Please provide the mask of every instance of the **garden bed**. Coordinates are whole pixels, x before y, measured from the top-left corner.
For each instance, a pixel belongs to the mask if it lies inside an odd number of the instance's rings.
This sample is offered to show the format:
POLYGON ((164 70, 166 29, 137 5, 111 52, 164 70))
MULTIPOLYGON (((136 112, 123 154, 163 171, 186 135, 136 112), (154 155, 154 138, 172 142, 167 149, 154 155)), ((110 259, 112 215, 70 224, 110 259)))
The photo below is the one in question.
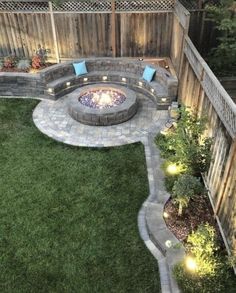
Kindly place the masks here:
MULTIPOLYGON (((185 211, 182 216, 178 216, 178 209, 176 205, 171 198, 165 205, 164 212, 168 215, 165 219, 167 226, 177 238, 181 241, 185 241, 189 234, 193 231, 197 229, 200 224, 209 223, 212 227, 213 225, 217 231, 218 227, 214 217, 213 211, 209 199, 205 196, 197 196, 190 200, 188 207, 185 211)), ((220 232, 219 235, 220 237, 220 232)))

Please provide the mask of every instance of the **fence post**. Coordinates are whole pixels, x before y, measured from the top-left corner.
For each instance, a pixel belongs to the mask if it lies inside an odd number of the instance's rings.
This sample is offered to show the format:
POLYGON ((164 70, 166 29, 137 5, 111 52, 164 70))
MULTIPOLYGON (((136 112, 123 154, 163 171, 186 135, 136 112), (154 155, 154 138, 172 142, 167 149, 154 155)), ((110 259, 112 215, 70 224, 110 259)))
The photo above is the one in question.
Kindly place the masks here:
POLYGON ((50 16, 51 20, 52 30, 54 45, 55 52, 56 58, 57 63, 60 63, 59 52, 57 38, 55 26, 55 22, 54 18, 52 2, 50 0, 49 3, 49 8, 50 16))
POLYGON ((115 57, 116 57, 116 24, 115 7, 115 0, 111 0, 112 15, 111 16, 111 32, 112 36, 111 34, 112 48, 112 56, 115 57))

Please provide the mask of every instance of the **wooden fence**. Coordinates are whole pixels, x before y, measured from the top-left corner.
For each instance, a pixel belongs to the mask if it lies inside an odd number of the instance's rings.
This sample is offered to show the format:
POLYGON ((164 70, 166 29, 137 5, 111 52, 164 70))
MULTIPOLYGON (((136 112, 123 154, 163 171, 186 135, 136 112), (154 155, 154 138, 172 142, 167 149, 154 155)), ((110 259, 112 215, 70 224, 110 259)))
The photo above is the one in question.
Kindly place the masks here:
POLYGON ((33 55, 39 44, 50 51, 49 57, 56 61, 67 59, 74 59, 82 57, 99 56, 121 56, 131 57, 144 56, 149 57, 168 56, 171 42, 174 0, 142 1, 89 1, 67 2, 58 7, 51 3, 45 0, 31 1, 23 1, 0 1, 0 56, 4 56, 12 54, 29 57, 33 55))
MULTIPOLYGON (((214 137, 213 156, 209 172, 205 177, 216 218, 223 230, 227 247, 236 254, 236 129, 236 107, 198 52, 188 37, 189 23, 191 31, 190 14, 179 2, 174 0, 144 1, 90 1, 68 2, 57 8, 50 2, 43 0, 34 1, 30 0, 13 1, 0 1, 0 56, 5 56, 11 54, 30 57, 39 44, 51 50, 51 58, 58 60, 69 59, 92 56, 121 56, 134 57, 143 56, 147 57, 170 56, 179 78, 179 100, 190 107, 197 109, 199 114, 206 112, 209 120, 207 135, 214 137)), ((199 33, 203 35, 202 28, 199 33)))
MULTIPOLYGON (((183 56, 179 55, 177 64, 173 55, 174 65, 181 64, 177 71, 179 79, 179 100, 191 109, 196 109, 199 115, 206 114, 209 119, 206 135, 212 137, 214 141, 212 151, 213 151, 212 160, 209 171, 204 177, 206 185, 209 191, 209 195, 215 215, 221 229, 224 240, 229 252, 236 254, 236 165, 236 106, 194 46, 187 34, 187 28, 182 25, 179 13, 175 13, 173 22, 178 24, 179 38, 183 40, 183 56)), ((174 43, 171 47, 175 47, 174 43)))

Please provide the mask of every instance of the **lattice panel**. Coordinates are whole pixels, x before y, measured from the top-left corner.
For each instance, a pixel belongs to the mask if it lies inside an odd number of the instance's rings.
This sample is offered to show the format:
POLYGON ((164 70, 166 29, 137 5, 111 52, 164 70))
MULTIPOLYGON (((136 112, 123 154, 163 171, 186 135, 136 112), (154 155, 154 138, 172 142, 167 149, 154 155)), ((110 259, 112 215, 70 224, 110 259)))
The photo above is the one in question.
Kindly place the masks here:
POLYGON ((53 5, 53 10, 56 11, 62 11, 81 12, 111 12, 111 1, 68 1, 70 2, 65 2, 59 6, 57 6, 53 5))
POLYGON ((222 87, 218 81, 215 77, 215 75, 213 79, 205 70, 202 84, 205 92, 209 98, 219 116, 223 122, 226 128, 232 137, 232 138, 236 138, 236 107, 230 97, 227 93, 222 87))
POLYGON ((20 2, 8 1, 6 2, 0 1, 0 11, 9 11, 13 12, 18 11, 25 11, 23 12, 32 11, 48 11, 49 7, 48 6, 48 2, 29 2, 20 2))
POLYGON ((148 11, 173 10, 174 6, 174 0, 157 0, 155 1, 116 1, 116 10, 117 12, 134 11, 148 11))

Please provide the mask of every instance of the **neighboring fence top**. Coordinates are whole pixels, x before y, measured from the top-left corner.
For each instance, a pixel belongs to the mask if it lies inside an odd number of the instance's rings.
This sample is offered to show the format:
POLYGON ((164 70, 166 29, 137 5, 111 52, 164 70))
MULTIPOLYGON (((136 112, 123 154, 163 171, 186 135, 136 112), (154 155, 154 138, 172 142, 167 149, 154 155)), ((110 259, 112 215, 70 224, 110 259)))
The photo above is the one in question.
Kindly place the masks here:
POLYGON ((186 36, 185 39, 184 52, 191 66, 199 80, 205 92, 212 104, 224 125, 231 136, 234 140, 236 137, 236 105, 221 84, 202 57, 200 55, 196 49, 188 36, 186 36))
MULTIPOLYGON (((172 11, 174 7, 175 0, 151 0, 137 1, 139 0, 131 1, 116 1, 115 4, 116 12, 128 12, 163 11, 172 11)), ((57 12, 111 12, 111 0, 105 1, 95 1, 69 1, 65 2, 58 6, 53 4, 53 10, 57 12)), ((49 6, 48 1, 44 0, 33 1, 33 0, 10 1, 2 0, 0 3, 0 11, 21 12, 46 12, 49 10, 49 6)))

